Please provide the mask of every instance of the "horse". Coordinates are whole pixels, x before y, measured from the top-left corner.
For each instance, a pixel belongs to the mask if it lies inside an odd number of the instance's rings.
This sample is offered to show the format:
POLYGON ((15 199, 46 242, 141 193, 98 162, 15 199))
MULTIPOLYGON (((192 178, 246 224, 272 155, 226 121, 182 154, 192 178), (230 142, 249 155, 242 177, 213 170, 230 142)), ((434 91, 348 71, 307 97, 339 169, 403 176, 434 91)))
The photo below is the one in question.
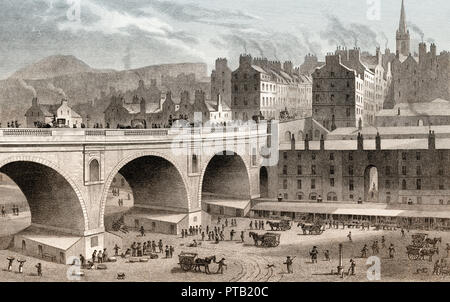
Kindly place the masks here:
POLYGON ((209 266, 211 263, 212 262, 216 262, 216 257, 215 255, 213 256, 203 258, 199 258, 195 259, 195 265, 194 270, 197 271, 201 272, 201 269, 202 265, 205 269, 205 273, 207 274, 210 274, 209 266))
POLYGON ((303 235, 307 235, 307 233, 310 235, 314 233, 320 233, 322 229, 322 226, 318 224, 301 223, 301 222, 296 226, 301 227, 301 228, 303 232, 303 235))
POLYGON ((255 246, 258 246, 258 242, 263 242, 264 238, 264 236, 262 235, 260 235, 254 232, 249 232, 249 235, 254 241, 255 246))
POLYGON ((439 255, 439 250, 440 249, 432 247, 434 248, 421 248, 419 252, 422 261, 423 259, 424 261, 425 256, 427 256, 430 258, 428 259, 431 263, 432 262, 432 258, 434 255, 435 254, 439 255))
POLYGON ((272 231, 276 231, 280 230, 280 226, 281 227, 279 222, 275 222, 267 221, 266 224, 268 224, 270 227, 272 231))
POLYGON ((442 241, 442 238, 440 237, 436 237, 432 239, 431 238, 427 238, 425 239, 425 243, 428 244, 432 245, 434 248, 438 242, 440 245, 442 241))

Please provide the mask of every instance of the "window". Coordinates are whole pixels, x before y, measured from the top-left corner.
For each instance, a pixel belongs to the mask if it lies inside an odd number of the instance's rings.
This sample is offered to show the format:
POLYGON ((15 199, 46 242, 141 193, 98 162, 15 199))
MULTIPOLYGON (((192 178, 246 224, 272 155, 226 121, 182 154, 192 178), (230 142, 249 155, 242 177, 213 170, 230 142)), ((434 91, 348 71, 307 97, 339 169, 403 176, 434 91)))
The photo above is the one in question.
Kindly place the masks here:
POLYGON ((100 169, 98 160, 94 159, 90 162, 89 166, 89 170, 90 176, 89 181, 94 182, 96 182, 100 180, 100 169))
POLYGON ((313 165, 311 167, 311 173, 312 175, 316 175, 316 167, 317 166, 313 165))
POLYGON ((301 193, 297 193, 297 200, 303 200, 303 194, 301 193))
POLYGON ((391 172, 390 166, 386 166, 385 168, 385 172, 386 176, 388 176, 392 173, 391 172))
POLYGON ((333 187, 335 186, 335 179, 334 178, 330 178, 330 186, 333 187))
POLYGON ((349 161, 353 161, 353 153, 351 152, 349 152, 349 161))
POLYGON ((317 154, 313 153, 311 155, 312 160, 315 160, 316 159, 316 155, 317 154))
POLYGON ((421 160, 421 153, 420 152, 416 152, 416 160, 419 160, 417 161, 421 160))
POLYGON ((390 180, 386 180, 385 183, 385 187, 386 189, 390 189, 391 188, 391 184, 390 180))
POLYGON ((353 176, 354 174, 354 170, 353 166, 349 166, 349 175, 353 176))
POLYGON ((416 188, 417 190, 421 190, 422 188, 422 184, 421 179, 417 179, 416 182, 416 188))
POLYGON ((403 179, 402 182, 402 190, 407 190, 407 184, 405 179, 403 179))
POLYGON ((191 169, 192 173, 198 173, 198 156, 195 154, 193 154, 191 160, 191 165, 192 165, 191 169))
POLYGON ((351 179, 349 181, 349 191, 354 191, 354 181, 355 180, 351 179))
POLYGON ((330 153, 330 161, 334 161, 334 153, 330 153))
POLYGON ((297 167, 297 173, 298 175, 302 175, 302 167, 303 166, 299 165, 297 167))
POLYGON ((287 152, 283 152, 283 159, 285 159, 285 161, 288 157, 288 156, 287 152))
POLYGON ((95 237, 91 237, 90 243, 91 241, 91 247, 97 247, 98 245, 98 236, 93 236, 95 237))
POLYGON ((284 193, 284 199, 287 200, 288 200, 288 194, 286 193, 284 193))
POLYGON ((335 167, 334 166, 330 166, 330 175, 334 175, 335 171, 335 167))
POLYGON ((407 167, 406 166, 402 166, 402 175, 407 175, 407 167))
POLYGON ((407 160, 407 156, 406 152, 403 152, 402 155, 402 160, 407 160))
POLYGON ((288 169, 286 164, 285 166, 284 164, 283 169, 283 175, 287 175, 287 169, 288 169))
POLYGON ((283 182, 283 189, 287 189, 288 187, 288 183, 287 179, 284 179, 283 182))
POLYGON ((422 166, 417 166, 416 169, 416 175, 420 176, 421 174, 422 176, 421 167, 422 166))
POLYGON ((316 187, 316 183, 315 179, 311 179, 311 189, 315 189, 316 187))
POLYGON ((298 160, 301 160, 301 154, 299 151, 297 154, 298 160))
POLYGON ((302 189, 302 180, 297 180, 297 189, 302 189))
POLYGON ((439 182, 439 190, 444 190, 445 189, 444 184, 444 179, 440 179, 439 182))

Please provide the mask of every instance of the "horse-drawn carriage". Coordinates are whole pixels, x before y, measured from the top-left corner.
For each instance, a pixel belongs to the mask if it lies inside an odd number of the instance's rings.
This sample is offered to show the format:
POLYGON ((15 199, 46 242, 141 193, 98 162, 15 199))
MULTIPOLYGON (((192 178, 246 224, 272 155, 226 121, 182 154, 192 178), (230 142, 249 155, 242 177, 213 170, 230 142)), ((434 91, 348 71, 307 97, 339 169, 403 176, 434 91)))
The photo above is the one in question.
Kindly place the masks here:
POLYGON ((269 232, 261 235, 257 233, 253 232, 249 232, 249 236, 254 240, 255 246, 258 246, 258 243, 261 242, 260 246, 265 247, 277 247, 280 243, 280 236, 282 235, 275 233, 271 233, 269 232))
POLYGON ((301 227, 302 230, 304 235, 308 235, 306 234, 313 235, 321 235, 325 230, 325 226, 320 223, 307 223, 299 222, 297 226, 300 227, 301 227))
POLYGON ((202 265, 205 269, 205 273, 208 274, 210 273, 209 269, 209 265, 213 262, 216 262, 216 257, 214 256, 203 258, 199 258, 197 253, 182 252, 178 257, 179 257, 179 264, 182 270, 187 271, 185 272, 193 270, 196 272, 199 271, 200 273, 202 265))
POLYGON ((290 220, 286 219, 282 219, 284 220, 274 222, 272 221, 267 221, 266 224, 268 224, 270 227, 272 231, 286 231, 291 229, 291 227, 290 220))
POLYGON ((430 263, 434 254, 439 254, 439 249, 436 245, 441 242, 441 238, 428 238, 428 234, 422 233, 417 233, 412 235, 412 245, 406 246, 408 258, 411 260, 424 260, 425 256, 429 256, 430 263))

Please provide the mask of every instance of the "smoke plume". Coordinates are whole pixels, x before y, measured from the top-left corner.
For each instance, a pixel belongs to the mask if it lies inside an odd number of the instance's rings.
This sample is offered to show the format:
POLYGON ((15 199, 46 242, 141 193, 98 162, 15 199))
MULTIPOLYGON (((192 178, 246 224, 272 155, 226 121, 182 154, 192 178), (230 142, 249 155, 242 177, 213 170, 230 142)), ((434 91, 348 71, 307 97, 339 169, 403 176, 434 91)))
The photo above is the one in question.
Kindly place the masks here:
POLYGON ((62 97, 66 99, 67 98, 66 94, 63 89, 55 87, 52 83, 49 83, 47 87, 52 91, 57 93, 62 96, 62 97))
POLYGON ((22 79, 18 79, 19 82, 22 87, 27 90, 33 93, 33 97, 36 97, 37 95, 35 88, 33 86, 29 85, 22 79))

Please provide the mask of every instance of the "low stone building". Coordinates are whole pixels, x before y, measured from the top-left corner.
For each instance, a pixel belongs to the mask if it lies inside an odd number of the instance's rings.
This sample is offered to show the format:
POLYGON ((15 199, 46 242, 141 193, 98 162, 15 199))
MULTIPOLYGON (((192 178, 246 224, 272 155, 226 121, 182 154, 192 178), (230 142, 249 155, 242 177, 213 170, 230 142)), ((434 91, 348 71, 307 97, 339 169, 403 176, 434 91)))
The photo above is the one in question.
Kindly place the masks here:
POLYGON ((32 101, 32 105, 27 111, 25 115, 26 119, 26 123, 28 128, 32 128, 46 125, 50 125, 54 126, 72 128, 81 128, 83 122, 81 116, 71 108, 68 104, 68 100, 63 99, 60 104, 39 104, 38 98, 34 97, 32 101))
POLYGON ((377 113, 375 120, 375 125, 378 127, 388 127, 411 126, 420 126, 443 125, 450 125, 450 102, 442 99, 436 99, 429 103, 424 102, 416 103, 402 103, 395 105, 393 109, 384 109, 377 113))

